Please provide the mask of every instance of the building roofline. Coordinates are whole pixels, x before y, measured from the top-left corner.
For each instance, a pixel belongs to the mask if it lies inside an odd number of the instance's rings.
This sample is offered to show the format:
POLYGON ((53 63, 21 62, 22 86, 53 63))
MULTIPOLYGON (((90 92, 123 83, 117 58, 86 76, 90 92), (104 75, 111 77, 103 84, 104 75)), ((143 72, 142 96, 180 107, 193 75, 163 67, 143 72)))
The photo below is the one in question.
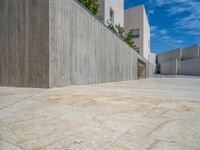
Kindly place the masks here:
POLYGON ((138 4, 140 5, 131 6, 127 8, 126 8, 123 10, 134 9, 132 8, 143 6, 145 8, 144 4, 138 4))
POLYGON ((179 50, 181 50, 181 48, 180 47, 176 47, 178 48, 170 49, 159 53, 156 55, 160 55, 168 53, 179 50))
POLYGON ((142 7, 145 15, 146 16, 149 27, 150 27, 149 19, 147 13, 146 9, 144 4, 138 4, 140 5, 132 6, 130 7, 125 9, 124 12, 128 11, 132 9, 134 9, 138 7, 142 7))
POLYGON ((179 47, 171 49, 158 53, 158 55, 167 53, 172 52, 178 50, 189 48, 195 46, 200 47, 200 45, 198 44, 192 44, 194 45, 190 45, 186 47, 180 48, 182 47, 179 47))

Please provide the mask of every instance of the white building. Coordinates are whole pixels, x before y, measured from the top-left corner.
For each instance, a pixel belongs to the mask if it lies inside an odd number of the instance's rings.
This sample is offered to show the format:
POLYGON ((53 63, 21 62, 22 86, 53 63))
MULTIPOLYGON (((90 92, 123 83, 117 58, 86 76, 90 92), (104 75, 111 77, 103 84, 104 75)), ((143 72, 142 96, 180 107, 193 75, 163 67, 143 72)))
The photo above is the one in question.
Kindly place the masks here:
POLYGON ((146 13, 144 5, 138 5, 140 6, 133 7, 125 10, 124 21, 125 32, 128 33, 131 29, 134 37, 134 41, 136 46, 136 50, 144 57, 148 60, 149 60, 150 54, 150 27, 146 13))
POLYGON ((97 15, 100 19, 100 20, 104 22, 104 24, 108 25, 108 23, 106 22, 110 21, 114 24, 116 25, 121 24, 119 25, 124 26, 124 0, 99 0, 100 5, 98 14, 97 15))

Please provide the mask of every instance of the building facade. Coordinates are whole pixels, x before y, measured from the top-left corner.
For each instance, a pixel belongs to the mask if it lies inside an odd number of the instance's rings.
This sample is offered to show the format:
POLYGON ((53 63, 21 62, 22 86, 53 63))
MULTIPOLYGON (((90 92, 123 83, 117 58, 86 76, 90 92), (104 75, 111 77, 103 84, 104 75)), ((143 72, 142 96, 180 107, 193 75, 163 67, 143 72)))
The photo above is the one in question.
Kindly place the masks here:
POLYGON ((194 45, 186 48, 179 48, 175 49, 165 52, 161 53, 157 55, 158 64, 160 72, 160 74, 169 75, 187 75, 200 76, 200 46, 198 45, 194 45))
POLYGON ((148 60, 149 60, 150 54, 150 27, 146 13, 144 5, 138 5, 140 6, 133 7, 125 10, 124 18, 124 22, 125 32, 128 33, 131 29, 133 34, 133 35, 136 48, 135 48, 138 53, 139 53, 148 60))
POLYGON ((97 15, 99 19, 103 22, 104 22, 104 24, 108 25, 108 21, 109 21, 116 25, 121 24, 119 25, 124 26, 124 0, 99 0, 100 8, 99 6, 99 11, 97 15))

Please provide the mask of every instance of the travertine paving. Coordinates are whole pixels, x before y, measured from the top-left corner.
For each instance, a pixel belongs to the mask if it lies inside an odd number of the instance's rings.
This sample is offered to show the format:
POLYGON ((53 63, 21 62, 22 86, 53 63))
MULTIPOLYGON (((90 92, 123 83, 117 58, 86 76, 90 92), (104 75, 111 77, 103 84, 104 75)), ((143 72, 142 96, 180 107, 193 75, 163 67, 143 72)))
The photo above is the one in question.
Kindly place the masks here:
POLYGON ((151 79, 126 82, 108 83, 96 85, 78 86, 64 88, 46 89, 34 89, 12 88, 0 87, 0 150, 15 149, 41 149, 56 150, 60 149, 71 150, 200 150, 200 79, 184 78, 153 78, 151 79))

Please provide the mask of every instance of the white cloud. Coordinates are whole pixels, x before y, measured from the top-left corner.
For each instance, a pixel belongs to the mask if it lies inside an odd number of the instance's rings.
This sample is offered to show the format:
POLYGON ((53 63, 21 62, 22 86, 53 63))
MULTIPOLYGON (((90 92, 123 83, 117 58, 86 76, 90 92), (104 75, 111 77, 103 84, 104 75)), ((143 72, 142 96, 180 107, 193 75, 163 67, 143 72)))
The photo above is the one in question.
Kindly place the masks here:
POLYGON ((151 26, 151 32, 153 32, 157 31, 159 27, 157 26, 151 26))
POLYGON ((155 0, 155 4, 158 6, 162 6, 167 4, 168 2, 168 0, 155 0))
POLYGON ((182 7, 173 6, 175 7, 171 7, 168 11, 169 14, 173 15, 187 11, 185 8, 180 8, 182 7))
POLYGON ((164 36, 161 38, 168 40, 170 39, 170 36, 164 36))
POLYGON ((183 40, 177 40, 174 42, 179 43, 183 43, 183 40))
POLYGON ((166 35, 167 34, 167 30, 165 29, 163 29, 159 31, 161 35, 166 35))
POLYGON ((151 33, 151 37, 155 37, 157 35, 155 33, 151 33))
POLYGON ((189 3, 187 2, 197 1, 195 0, 155 0, 155 3, 156 5, 161 7, 161 6, 173 4, 173 5, 176 4, 189 3))
POLYGON ((189 36, 190 35, 199 36, 200 38, 200 31, 191 30, 186 32, 189 36))
POLYGON ((196 36, 200 36, 200 0, 155 0, 155 5, 159 7, 161 7, 167 5, 167 14, 173 17, 175 15, 187 12, 185 15, 187 14, 187 16, 181 18, 177 18, 175 23, 173 24, 177 27, 175 29, 181 30, 185 30, 184 32, 188 34, 196 36), (189 30, 191 32, 186 32, 189 30))
POLYGON ((150 15, 151 14, 154 14, 156 12, 152 9, 148 11, 150 15))
POLYGON ((151 26, 151 37, 153 37, 159 39, 170 39, 170 35, 169 37, 168 32, 166 29, 160 29, 160 27, 156 26, 151 26))

